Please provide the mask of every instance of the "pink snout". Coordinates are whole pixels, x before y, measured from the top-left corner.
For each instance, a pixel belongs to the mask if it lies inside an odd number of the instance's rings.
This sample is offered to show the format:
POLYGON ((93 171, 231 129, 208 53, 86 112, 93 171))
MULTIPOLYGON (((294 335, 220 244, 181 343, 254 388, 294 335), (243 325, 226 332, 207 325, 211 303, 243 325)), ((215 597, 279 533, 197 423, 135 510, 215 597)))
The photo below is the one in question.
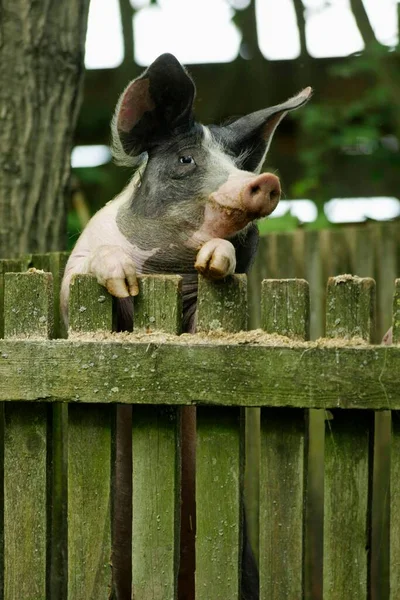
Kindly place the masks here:
POLYGON ((280 181, 278 177, 270 173, 262 173, 247 182, 242 189, 241 193, 242 207, 246 210, 261 217, 271 214, 276 207, 279 201, 281 193, 280 181))

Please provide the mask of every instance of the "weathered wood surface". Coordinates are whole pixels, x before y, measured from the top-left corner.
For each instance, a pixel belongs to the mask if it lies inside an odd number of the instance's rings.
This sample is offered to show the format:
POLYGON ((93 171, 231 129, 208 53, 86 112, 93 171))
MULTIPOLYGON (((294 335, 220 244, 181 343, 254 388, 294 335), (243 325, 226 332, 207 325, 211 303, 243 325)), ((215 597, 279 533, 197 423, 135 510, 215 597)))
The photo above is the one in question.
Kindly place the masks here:
MULTIPOLYGON (((395 412, 392 415, 392 428, 391 457, 390 464, 391 468, 390 479, 390 557, 389 561, 390 579, 390 600, 396 600, 400 595, 400 421, 399 414, 395 412)), ((400 279, 396 279, 396 283, 393 307, 393 343, 400 343, 400 279)))
MULTIPOLYGON (((111 553, 111 528, 112 442, 113 424, 115 416, 114 407, 102 405, 80 405, 70 404, 68 408, 68 583, 68 600, 107 600, 110 595, 112 584, 111 553)), ((101 295, 102 290, 93 277, 76 276, 71 286, 70 307, 70 333, 90 333, 112 326, 112 308, 110 295, 101 295)), ((99 395, 104 394, 104 387, 99 380, 99 395)))
POLYGON ((397 600, 400 596, 400 419, 398 413, 395 413, 392 418, 391 465, 390 500, 390 600, 397 600))
POLYGON ((135 600, 157 600, 161 598, 176 599, 179 562, 179 519, 180 497, 180 466, 179 415, 175 407, 136 406, 133 411, 132 458, 132 500, 133 512, 132 535, 132 587, 135 600))
MULTIPOLYGON (((2 423, 1 428, 3 432, 1 454, 3 462, 4 484, 2 499, 3 503, 4 581, 3 596, 5 600, 41 600, 48 595, 47 569, 48 510, 48 487, 49 483, 48 460, 48 412, 50 408, 42 403, 28 405, 22 404, 7 404, 1 412, 2 423)), ((33 337, 43 339, 52 333, 52 316, 51 275, 43 273, 6 273, 4 291, 5 316, 4 323, 5 336, 33 337), (20 298, 17 308, 14 302, 20 288, 25 294, 20 298)))
POLYGON ((219 409, 201 406, 197 411, 196 485, 197 534, 196 539, 196 599, 205 600, 212 598, 216 600, 236 599, 240 598, 240 583, 241 535, 240 527, 242 520, 240 491, 243 481, 243 453, 242 442, 243 438, 239 408, 219 409))
POLYGON ((48 407, 41 403, 28 405, 22 404, 7 404, 5 408, 4 463, 4 600, 43 600, 46 596, 46 555, 47 533, 47 413, 48 407))
POLYGON ((155 330, 175 334, 180 333, 182 325, 182 278, 177 275, 154 275, 150 276, 142 275, 138 277, 139 295, 134 298, 134 327, 135 331, 145 331, 150 332, 155 330))
POLYGON ((213 331, 220 329, 228 332, 243 331, 247 330, 247 279, 245 275, 236 275, 221 281, 210 281, 202 277, 199 278, 199 282, 196 331, 201 332, 213 331))
MULTIPOLYGON (((197 411, 196 466, 196 599, 201 600, 222 600, 240 598, 240 565, 242 550, 242 530, 243 515, 242 498, 244 467, 244 415, 240 408, 226 409, 222 410, 210 407, 199 407, 197 411)), ((237 332, 247 328, 247 278, 241 274, 229 278, 223 283, 200 279, 198 318, 198 325, 202 331, 210 331, 220 328, 227 332, 237 332)), ((202 374, 203 383, 207 384, 208 377, 205 370, 202 374)))
POLYGON ((309 339, 310 303, 309 292, 309 287, 307 281, 300 279, 291 279, 287 280, 263 280, 262 285, 261 312, 261 325, 264 330, 269 333, 274 333, 294 339, 306 340, 309 339))
POLYGON ((154 341, 150 337, 139 342, 114 341, 90 342, 64 340, 35 341, 0 340, 0 400, 30 400, 89 402, 116 402, 138 404, 146 403, 179 405, 188 403, 251 406, 288 406, 310 408, 337 408, 400 409, 400 347, 366 346, 337 346, 329 344, 281 344, 275 340, 271 346, 244 344, 189 344, 189 338, 174 343, 154 341))
POLYGON ((325 505, 324 528, 324 600, 342 600, 347 597, 356 600, 365 600, 369 586, 370 510, 371 478, 370 450, 371 434, 373 423, 373 415, 367 412, 351 411, 335 411, 331 420, 327 420, 325 447, 325 505))
MULTIPOLYGON (((135 600, 157 600, 161 598, 175 599, 177 595, 179 560, 181 481, 181 432, 180 409, 176 407, 135 406, 132 416, 132 594, 135 600)), ((182 323, 181 276, 142 276, 138 278, 140 293, 134 300, 134 330, 141 332, 154 330, 171 334, 180 334, 182 323)), ((130 392, 135 395, 133 388, 130 392)))
MULTIPOLYGON (((295 600, 302 597, 304 592, 305 524, 305 491, 307 467, 306 415, 304 410, 289 410, 262 408, 261 413, 260 526, 260 599, 295 600)), ((262 295, 261 324, 265 331, 303 340, 309 336, 309 294, 308 283, 303 280, 267 280, 262 282, 262 295)))
POLYGON ((110 332, 112 329, 112 297, 107 292, 103 286, 99 285, 92 275, 79 275, 72 276, 70 287, 69 306, 68 310, 69 318, 69 327, 72 332, 103 331, 110 332))
POLYGON ((48 273, 32 271, 21 273, 5 273, 4 278, 4 312, 5 316, 4 329, 4 336, 10 338, 43 338, 52 337, 53 329, 53 286, 52 275, 48 273))
POLYGON ((25 271, 29 266, 31 259, 31 255, 27 255, 18 259, 0 259, 0 338, 4 337, 4 279, 5 273, 12 272, 18 272, 25 271))
MULTIPOLYGON (((341 600, 346 597, 356 600, 365 600, 369 592, 370 580, 371 512, 372 488, 372 467, 373 413, 369 411, 358 412, 333 410, 326 417, 325 457, 323 587, 324 600, 341 600)), ((368 342, 374 334, 375 284, 372 279, 344 276, 329 279, 327 297, 327 316, 326 330, 328 337, 361 337, 368 342)))
POLYGON ((305 461, 305 436, 306 424, 304 411, 300 409, 261 409, 261 468, 260 491, 260 599, 265 600, 272 598, 279 600, 297 600, 302 597, 304 576, 304 544, 303 540, 304 524, 304 483, 305 461))
POLYGON ((399 344, 400 342, 400 279, 396 279, 395 286, 395 292, 393 302, 393 320, 392 324, 393 328, 393 342, 399 344))
POLYGON ((68 440, 68 600, 107 600, 111 587, 111 432, 111 406, 69 405, 68 440))

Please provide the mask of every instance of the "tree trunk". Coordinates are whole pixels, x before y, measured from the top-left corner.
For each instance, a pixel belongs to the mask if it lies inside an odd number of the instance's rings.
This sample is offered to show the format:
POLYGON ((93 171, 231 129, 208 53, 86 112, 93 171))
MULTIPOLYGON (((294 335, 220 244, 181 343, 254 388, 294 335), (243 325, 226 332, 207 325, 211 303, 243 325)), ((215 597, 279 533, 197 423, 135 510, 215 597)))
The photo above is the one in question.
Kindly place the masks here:
POLYGON ((73 134, 80 102, 84 67, 84 46, 87 23, 89 0, 2 0, 0 7, 0 257, 12 257, 28 252, 39 252, 64 249, 66 239, 66 195, 70 171, 70 154, 73 134))

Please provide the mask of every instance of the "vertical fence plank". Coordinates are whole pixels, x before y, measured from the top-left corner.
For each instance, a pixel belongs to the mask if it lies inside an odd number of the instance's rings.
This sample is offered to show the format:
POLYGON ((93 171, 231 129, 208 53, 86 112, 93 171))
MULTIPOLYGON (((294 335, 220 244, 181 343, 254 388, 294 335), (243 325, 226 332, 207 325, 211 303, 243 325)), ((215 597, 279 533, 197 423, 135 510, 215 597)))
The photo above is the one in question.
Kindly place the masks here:
POLYGON ((310 292, 310 335, 311 339, 315 339, 323 335, 324 331, 324 314, 325 282, 323 269, 322 252, 320 240, 320 231, 308 231, 305 240, 305 252, 304 256, 305 268, 304 278, 309 282, 310 292))
MULTIPOLYGON (((112 425, 114 413, 113 407, 108 405, 88 405, 70 404, 68 408, 68 600, 108 600, 111 588, 111 489, 112 425)), ((75 277, 71 285, 69 309, 70 319, 70 332, 89 332, 99 330, 111 329, 112 317, 112 306, 108 295, 92 277, 80 275, 75 277)), ((82 365, 83 370, 91 365, 82 365)))
MULTIPOLYGON (((173 407, 145 406, 134 406, 132 420, 132 586, 135 600, 157 600, 161 598, 175 599, 177 595, 179 560, 180 488, 181 478, 180 431, 180 409, 173 407)), ((140 276, 139 281, 140 294, 134 299, 134 331, 161 331, 173 334, 180 333, 182 325, 182 313, 181 276, 140 276)), ((155 353, 155 370, 157 366, 155 353)))
POLYGON ((19 272, 24 271, 28 268, 30 260, 30 254, 25 256, 17 259, 0 259, 0 338, 4 337, 4 279, 5 273, 12 272, 19 272))
MULTIPOLYGON (((4 437, 4 595, 4 600, 42 600, 47 594, 46 576, 47 564, 46 556, 48 527, 47 494, 48 488, 47 465, 48 452, 47 441, 47 406, 43 404, 10 403, 5 406, 4 437)), ((31 337, 45 339, 52 334, 52 279, 49 273, 7 273, 5 277, 4 301, 5 317, 5 335, 20 338, 31 337)))
MULTIPOLYGON (((393 412, 392 417, 392 426, 391 457, 390 462, 391 466, 390 485, 390 600, 396 600, 400 595, 400 417, 398 412, 393 412)), ((396 279, 395 286, 395 291, 393 303, 393 318, 392 322, 393 330, 393 343, 400 344, 400 279, 396 279)))
MULTIPOLYGON (((50 409, 52 413, 51 422, 51 456, 49 456, 49 465, 51 481, 49 493, 51 498, 51 511, 49 521, 50 540, 49 544, 50 562, 49 587, 51 599, 65 600, 67 592, 67 539, 67 439, 68 405, 55 402, 50 409)), ((55 338, 66 337, 65 325, 60 314, 60 286, 69 252, 53 252, 42 254, 33 254, 31 260, 31 267, 53 273, 53 316, 54 328, 53 333, 55 338)))
POLYGON ((175 599, 177 592, 177 579, 179 563, 179 523, 180 489, 179 414, 174 407, 137 406, 133 407, 133 433, 132 446, 133 468, 132 496, 133 510, 132 535, 132 577, 134 600, 156 600, 160 598, 175 599))
MULTIPOLYGON (((372 465, 371 454, 373 430, 373 415, 368 411, 338 411, 328 414, 325 444, 325 491, 324 514, 324 600, 341 600, 346 597, 355 600, 365 600, 369 594, 370 576, 369 554, 370 542, 370 517, 372 484, 372 465)), ((345 276, 329 279, 327 295, 327 335, 332 338, 361 337, 365 340, 370 340, 374 330, 374 315, 375 285, 373 279, 345 276)), ((340 358, 338 353, 338 375, 340 372, 340 358)))
MULTIPOLYGON (((260 494, 260 597, 264 600, 274 599, 297 600, 303 597, 304 583, 305 524, 304 520, 307 444, 305 410, 261 409, 261 471, 260 494)), ((267 280, 262 282, 262 328, 270 333, 276 333, 299 339, 307 339, 309 334, 309 290, 306 280, 267 280)))
MULTIPOLYGON (((196 503, 197 525, 196 550, 196 600, 207 600, 211 598, 217 600, 240 598, 240 567, 242 555, 242 532, 243 510, 241 493, 243 482, 243 442, 244 433, 240 410, 236 408, 227 408, 199 407, 197 413, 196 482, 196 503)), ((199 278, 198 323, 201 331, 211 331, 217 327, 232 332, 247 328, 247 281, 245 275, 236 275, 222 282, 212 282, 199 278)))

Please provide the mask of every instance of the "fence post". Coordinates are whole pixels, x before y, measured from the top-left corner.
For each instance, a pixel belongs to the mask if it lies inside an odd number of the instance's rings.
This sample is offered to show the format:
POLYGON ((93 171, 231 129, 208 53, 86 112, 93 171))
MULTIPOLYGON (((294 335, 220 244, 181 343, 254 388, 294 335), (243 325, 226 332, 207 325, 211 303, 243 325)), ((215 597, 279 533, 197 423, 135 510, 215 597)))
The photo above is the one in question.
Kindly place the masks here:
MULTIPOLYGON (((242 549, 242 531, 243 511, 241 491, 243 484, 243 452, 244 436, 242 412, 238 407, 213 408, 200 406, 197 410, 196 485, 196 503, 197 525, 196 548, 196 600, 223 600, 240 598, 240 569, 242 549)), ((237 275, 220 282, 210 282, 200 276, 198 298, 198 326, 201 331, 214 331, 218 329, 231 332, 247 329, 247 283, 245 275, 237 275)), ((204 377, 207 386, 207 372, 205 368, 204 377)), ((211 368, 219 368, 217 363, 211 368)))
MULTIPOLYGON (((180 499, 181 469, 180 408, 164 406, 134 405, 132 417, 132 595, 136 600, 146 600, 152 598, 167 598, 172 600, 177 597, 179 558, 180 499)), ((139 294, 134 300, 134 332, 158 331, 175 335, 181 333, 182 315, 181 277, 174 275, 139 276, 139 294)), ((157 369, 157 348, 152 346, 148 350, 154 357, 154 373, 157 369)), ((140 394, 140 389, 131 391, 137 398, 140 394)))
MULTIPOLYGON (((84 600, 90 598, 107 598, 111 587, 111 488, 112 466, 112 431, 114 416, 114 409, 112 405, 82 404, 71 402, 68 406, 68 600, 84 600)), ((112 317, 112 304, 110 296, 91 275, 75 275, 71 282, 69 304, 69 336, 75 333, 88 334, 98 331, 111 331, 112 317)), ((82 366, 82 375, 94 365, 84 362, 82 366)), ((99 381, 99 401, 106 382, 99 381)))
MULTIPOLYGON (((370 547, 372 471, 373 413, 369 411, 346 410, 346 411, 335 410, 326 415, 324 521, 324 545, 323 594, 324 600, 342 600, 347 597, 356 600, 365 600, 369 592, 370 578, 370 547)), ((332 278, 328 280, 327 299, 326 332, 328 337, 341 339, 359 337, 369 342, 374 332, 375 282, 369 278, 359 278, 346 275, 332 278)))
MULTIPOLYGON (((48 486, 47 467, 48 445, 48 407, 43 403, 12 402, 6 405, 2 417, 3 439, 4 481, 4 538, 4 600, 16 599, 23 600, 45 598, 48 592, 46 580, 48 531, 47 530, 47 496, 48 486)), ((52 335, 52 274, 40 272, 28 272, 26 273, 6 273, 4 277, 4 323, 5 337, 46 339, 52 335)))
MULTIPOLYGON (((392 417, 391 467, 390 486, 390 600, 397 600, 400 593, 400 420, 398 412, 394 411, 392 417)), ((393 330, 393 343, 400 344, 400 279, 396 279, 393 306, 393 318, 392 322, 393 330)))
MULTIPOLYGON (((304 533, 305 529, 304 516, 306 481, 306 457, 307 447, 305 411, 301 409, 287 409, 261 408, 261 468, 260 491, 260 599, 265 600, 298 600, 304 596, 304 533)), ((307 281, 291 279, 292 280, 263 280, 262 285, 262 326, 265 331, 298 339, 307 339, 309 334, 309 290, 307 281)))

